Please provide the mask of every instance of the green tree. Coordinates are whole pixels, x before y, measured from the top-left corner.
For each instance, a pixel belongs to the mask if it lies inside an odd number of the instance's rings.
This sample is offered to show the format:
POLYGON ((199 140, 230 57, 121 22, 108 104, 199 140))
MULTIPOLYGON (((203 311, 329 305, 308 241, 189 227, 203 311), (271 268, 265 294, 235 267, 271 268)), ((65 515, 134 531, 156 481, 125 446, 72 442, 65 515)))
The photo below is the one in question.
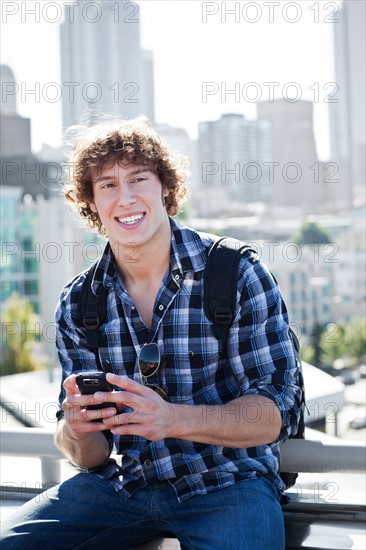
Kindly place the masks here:
POLYGON ((366 320, 361 318, 354 318, 347 326, 345 332, 345 345, 348 353, 355 364, 365 360, 366 354, 366 320))
POLYGON ((334 362, 338 359, 343 359, 345 367, 352 367, 361 362, 366 360, 366 320, 361 318, 353 318, 349 324, 335 323, 329 323, 323 327, 319 327, 319 344, 320 358, 319 365, 317 365, 315 339, 315 335, 311 334, 311 343, 301 343, 300 354, 302 360, 311 364, 319 367, 326 371, 331 371, 334 366, 334 362))
POLYGON ((191 208, 190 202, 186 201, 188 202, 184 203, 177 217, 178 221, 179 221, 182 223, 189 221, 191 208))
POLYGON ((33 307, 29 300, 20 298, 18 294, 13 294, 5 303, 2 315, 2 331, 1 354, 1 376, 6 375, 19 373, 36 370, 37 364, 32 354, 32 348, 40 338, 37 320, 33 307))
POLYGON ((315 350, 313 345, 307 344, 301 344, 300 350, 300 354, 301 360, 311 364, 314 365, 315 359, 315 350))
POLYGON ((301 227, 299 233, 294 237, 294 241, 300 245, 321 244, 326 244, 331 242, 331 237, 327 230, 326 230, 314 222, 312 221, 305 221, 301 227))
POLYGON ((343 324, 329 323, 320 334, 320 348, 322 361, 333 366, 335 360, 345 356, 348 351, 345 340, 346 328, 343 324))

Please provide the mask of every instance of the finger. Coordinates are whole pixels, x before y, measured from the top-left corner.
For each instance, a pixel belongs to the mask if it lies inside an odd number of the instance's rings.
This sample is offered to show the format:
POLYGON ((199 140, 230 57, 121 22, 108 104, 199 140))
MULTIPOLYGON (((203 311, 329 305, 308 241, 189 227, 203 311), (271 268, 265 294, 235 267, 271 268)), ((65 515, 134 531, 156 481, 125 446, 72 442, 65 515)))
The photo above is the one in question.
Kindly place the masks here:
POLYGON ((86 433, 105 431, 110 428, 100 421, 89 421, 69 422, 65 415, 65 420, 68 425, 73 432, 77 433, 81 433, 88 434, 86 433))
POLYGON ((98 417, 101 418, 112 416, 116 414, 116 409, 114 406, 104 407, 96 407, 95 401, 92 402, 93 408, 90 408, 91 403, 84 404, 80 403, 80 400, 71 397, 64 400, 62 407, 66 416, 70 422, 76 422, 82 420, 88 419, 93 420, 98 417))
POLYGON ((155 431, 153 427, 144 425, 143 423, 130 423, 116 426, 110 428, 111 433, 115 435, 131 435, 140 436, 152 441, 156 441, 162 439, 162 435, 155 431))
MULTIPOLYGON (((95 400, 94 403, 107 402, 112 402, 121 405, 130 407, 134 409, 138 409, 142 406, 144 399, 143 397, 127 391, 115 391, 111 393, 103 392, 96 392, 94 395, 95 400)), ((152 395, 148 393, 145 398, 152 395)))
POLYGON ((80 406, 84 407, 88 405, 94 405, 101 404, 106 401, 110 401, 108 397, 113 394, 108 392, 103 392, 103 396, 101 398, 102 392, 99 392, 99 394, 96 398, 94 394, 81 395, 80 393, 75 395, 70 393, 64 401, 73 406, 80 406))
POLYGON ((111 433, 115 435, 133 435, 145 437, 145 430, 143 425, 141 424, 135 423, 132 423, 128 424, 121 424, 117 426, 108 428, 109 430, 110 428, 111 433))
POLYGON ((77 407, 65 407, 65 419, 71 426, 72 424, 72 429, 76 430, 82 428, 82 431, 85 431, 86 424, 94 423, 100 421, 101 423, 104 419, 116 416, 116 409, 112 407, 111 408, 95 409, 89 409, 77 407))
POLYGON ((68 393, 75 394, 80 393, 80 391, 76 383, 76 375, 72 374, 65 379, 63 383, 63 386, 67 394, 68 393))
POLYGON ((81 409, 81 416, 84 421, 93 422, 99 421, 101 422, 105 419, 107 419, 111 417, 115 417, 117 412, 114 407, 110 407, 111 408, 88 409, 87 408, 81 409))
POLYGON ((111 373, 107 373, 106 377, 108 382, 121 388, 137 395, 144 396, 148 396, 150 389, 126 376, 122 376, 111 373))
POLYGON ((103 423, 109 428, 114 427, 118 425, 132 424, 136 424, 141 423, 143 419, 142 415, 135 410, 131 411, 117 414, 114 416, 108 417, 103 419, 103 423))

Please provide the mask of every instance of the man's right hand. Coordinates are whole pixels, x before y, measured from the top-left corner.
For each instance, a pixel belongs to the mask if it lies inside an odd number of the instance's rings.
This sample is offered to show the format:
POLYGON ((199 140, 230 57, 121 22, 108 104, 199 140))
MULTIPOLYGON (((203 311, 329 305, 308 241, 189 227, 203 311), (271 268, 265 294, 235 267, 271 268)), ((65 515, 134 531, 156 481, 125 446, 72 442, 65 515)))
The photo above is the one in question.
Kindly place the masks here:
POLYGON ((101 432, 109 428, 102 422, 92 422, 92 420, 106 418, 115 416, 116 412, 115 408, 110 408, 90 410, 85 410, 87 405, 96 404, 100 404, 94 399, 94 395, 81 395, 78 387, 76 383, 76 374, 71 374, 63 383, 66 395, 62 405, 64 416, 58 423, 55 436, 55 442, 58 447, 72 463, 80 467, 90 469, 98 466, 104 462, 110 455, 110 448, 107 439, 101 432))
POLYGON ((63 385, 66 393, 66 397, 62 404, 64 412, 64 418, 69 430, 75 433, 77 439, 84 439, 91 432, 98 432, 109 428, 101 422, 91 422, 94 420, 101 420, 104 418, 113 417, 116 413, 116 409, 112 407, 108 408, 91 410, 86 408, 87 405, 95 405, 103 403, 95 400, 94 395, 81 395, 78 387, 76 383, 76 375, 72 374, 65 380, 63 385))

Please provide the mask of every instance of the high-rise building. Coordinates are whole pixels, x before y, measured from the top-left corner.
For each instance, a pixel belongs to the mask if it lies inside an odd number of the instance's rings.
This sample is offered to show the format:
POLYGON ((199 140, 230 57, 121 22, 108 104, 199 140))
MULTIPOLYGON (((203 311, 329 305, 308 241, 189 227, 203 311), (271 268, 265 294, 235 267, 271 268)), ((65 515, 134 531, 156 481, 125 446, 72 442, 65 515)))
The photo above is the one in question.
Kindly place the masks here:
POLYGON ((271 188, 271 205, 281 207, 300 207, 304 213, 310 213, 318 210, 324 202, 326 197, 326 177, 318 160, 317 155, 313 127, 313 103, 309 101, 290 102, 284 99, 277 99, 273 101, 258 102, 258 119, 270 121, 271 125, 272 159, 270 182, 271 188))
POLYGON ((0 229, 2 237, 2 255, 0 269, 0 287, 1 307, 6 307, 6 300, 15 293, 29 300, 38 316, 44 352, 51 358, 55 356, 54 335, 54 313, 62 287, 73 277, 91 264, 102 251, 105 243, 96 234, 85 231, 77 219, 73 220, 67 207, 59 192, 53 191, 47 197, 40 192, 33 196, 29 193, 24 193, 25 189, 19 176, 18 185, 9 185, 2 183, 0 187, 0 204, 1 208, 0 229))
POLYGON ((338 87, 334 102, 329 104, 331 132, 331 146, 332 156, 340 165, 341 183, 336 200, 340 206, 349 206, 355 199, 359 202, 364 200, 365 170, 365 150, 366 146, 365 129, 366 114, 365 109, 365 69, 366 63, 365 54, 366 50, 365 39, 365 7, 366 3, 362 0, 344 0, 341 9, 337 14, 338 22, 333 26, 334 36, 334 47, 335 79, 338 87))
POLYGON ((149 50, 143 50, 144 67, 145 87, 145 99, 146 103, 145 112, 153 123, 155 119, 155 101, 154 78, 154 61, 153 52, 149 50))
POLYGON ((31 144, 30 119, 21 117, 17 112, 16 99, 18 87, 12 69, 6 65, 0 65, 0 72, 1 91, 0 106, 0 155, 2 158, 17 157, 25 157, 31 155, 31 144))
POLYGON ((124 118, 130 118, 143 114, 154 118, 153 103, 152 58, 151 53, 144 54, 140 44, 139 5, 122 0, 89 2, 83 0, 74 4, 65 4, 65 20, 61 26, 61 66, 63 89, 63 128, 82 123, 91 124, 99 115, 114 114, 124 118))
POLYGON ((197 186, 199 175, 197 164, 197 141, 191 139, 186 130, 182 128, 173 127, 166 123, 154 124, 154 127, 157 132, 165 141, 172 152, 178 155, 182 155, 188 159, 189 167, 189 178, 188 178, 190 185, 194 187, 197 186))
POLYGON ((0 67, 1 97, 0 104, 0 110, 1 114, 8 115, 12 115, 16 114, 17 109, 16 102, 16 92, 17 86, 14 74, 12 70, 8 65, 2 64, 0 67))
POLYGON ((210 188, 223 189, 233 202, 244 203, 250 203, 259 202, 268 203, 270 199, 269 174, 265 163, 271 161, 270 123, 264 120, 249 121, 242 114, 224 114, 218 121, 207 121, 199 123, 199 158, 201 177, 199 186, 207 192, 210 188))
POLYGON ((89 265, 95 258, 95 252, 101 253, 102 247, 96 235, 83 231, 79 222, 70 220, 70 212, 60 194, 63 177, 59 154, 52 158, 52 153, 48 151, 48 159, 41 160, 30 152, 30 121, 19 116, 16 111, 15 94, 9 92, 16 89, 16 83, 12 71, 7 67, 1 66, 1 73, 3 90, 7 90, 7 102, 3 97, 1 103, 1 124, 0 227, 1 241, 0 286, 0 300, 1 308, 6 307, 6 300, 15 293, 29 300, 38 316, 38 322, 42 333, 43 351, 53 358, 55 351, 53 334, 54 330, 54 312, 62 286, 73 276, 89 265))

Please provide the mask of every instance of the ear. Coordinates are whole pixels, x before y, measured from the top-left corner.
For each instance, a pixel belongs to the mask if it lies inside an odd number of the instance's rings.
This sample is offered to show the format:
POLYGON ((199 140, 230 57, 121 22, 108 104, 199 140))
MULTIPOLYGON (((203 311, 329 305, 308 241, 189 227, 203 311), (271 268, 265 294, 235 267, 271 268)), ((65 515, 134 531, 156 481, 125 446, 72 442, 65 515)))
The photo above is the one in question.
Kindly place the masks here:
POLYGON ((167 197, 169 194, 169 189, 168 189, 165 187, 163 187, 162 191, 162 195, 163 197, 167 197))
POLYGON ((90 209, 93 211, 91 212, 97 213, 97 208, 94 202, 90 201, 89 200, 89 204, 88 202, 90 209))

